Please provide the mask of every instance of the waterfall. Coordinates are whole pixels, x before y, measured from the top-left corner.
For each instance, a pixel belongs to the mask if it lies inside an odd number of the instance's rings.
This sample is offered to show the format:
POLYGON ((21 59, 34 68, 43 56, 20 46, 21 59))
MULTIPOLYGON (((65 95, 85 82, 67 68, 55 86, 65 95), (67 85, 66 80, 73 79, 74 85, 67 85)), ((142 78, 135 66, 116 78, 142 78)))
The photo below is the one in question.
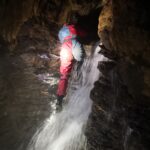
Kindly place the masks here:
POLYGON ((105 57, 99 53, 100 49, 99 45, 97 42, 95 49, 95 50, 92 56, 88 58, 86 58, 81 68, 82 80, 80 84, 77 88, 70 96, 67 104, 65 104, 62 111, 53 115, 51 115, 38 130, 33 137, 27 149, 28 150, 85 150, 87 149, 86 142, 87 144, 86 137, 84 134, 84 129, 85 129, 89 114, 90 114, 91 110, 92 102, 90 98, 90 92, 93 87, 94 82, 98 80, 100 73, 98 69, 97 70, 98 62, 100 61, 104 61, 105 57))

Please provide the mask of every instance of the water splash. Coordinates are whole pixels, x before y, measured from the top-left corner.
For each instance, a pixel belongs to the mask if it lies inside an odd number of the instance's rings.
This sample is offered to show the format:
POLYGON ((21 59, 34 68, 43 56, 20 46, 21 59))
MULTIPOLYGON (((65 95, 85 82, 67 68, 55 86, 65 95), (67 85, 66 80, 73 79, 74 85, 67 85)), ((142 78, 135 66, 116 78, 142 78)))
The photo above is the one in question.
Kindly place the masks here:
POLYGON ((51 86, 58 84, 58 78, 53 76, 55 75, 54 74, 44 73, 40 73, 42 74, 38 74, 37 77, 38 79, 42 81, 42 82, 47 84, 51 86))
POLYGON ((130 137, 133 131, 133 129, 128 126, 126 130, 124 141, 123 146, 124 144, 124 150, 128 150, 129 149, 129 145, 130 137))
POLYGON ((93 87, 94 82, 99 79, 100 73, 98 69, 97 70, 98 62, 100 61, 104 61, 104 59, 106 59, 103 55, 99 54, 100 49, 97 42, 97 48, 96 46, 95 52, 91 58, 87 58, 84 62, 81 69, 82 73, 82 82, 78 87, 69 98, 69 102, 65 105, 63 109, 60 113, 52 114, 37 131, 27 149, 28 150, 86 150, 87 148, 87 144, 86 138, 84 134, 84 130, 88 119, 88 117, 91 111, 92 102, 89 96, 90 92, 93 87))

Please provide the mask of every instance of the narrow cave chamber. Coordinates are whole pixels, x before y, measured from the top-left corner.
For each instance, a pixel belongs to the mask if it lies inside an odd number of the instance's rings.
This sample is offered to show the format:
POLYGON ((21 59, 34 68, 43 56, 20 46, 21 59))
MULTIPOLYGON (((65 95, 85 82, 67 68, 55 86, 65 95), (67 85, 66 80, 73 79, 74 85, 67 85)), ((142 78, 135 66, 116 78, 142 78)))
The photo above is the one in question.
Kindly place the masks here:
MULTIPOLYGON (((108 57, 100 62, 96 68, 100 71, 102 76, 95 82, 94 87, 90 93, 93 105, 91 114, 88 121, 86 133, 89 150, 109 150, 150 150, 150 120, 150 98, 150 72, 149 68, 150 60, 150 55, 149 51, 150 45, 150 32, 149 28, 150 22, 149 18, 150 14, 148 2, 132 0, 133 1, 119 0, 91 0, 86 1, 82 0, 36 0, 17 1, 10 0, 0 2, 0 85, 0 150, 25 150, 32 137, 39 127, 49 116, 52 112, 50 106, 50 102, 56 99, 56 91, 59 78, 59 62, 58 57, 60 49, 60 43, 58 39, 58 32, 65 22, 69 20, 72 13, 77 13, 79 17, 78 24, 89 33, 81 41, 88 57, 91 53, 91 49, 95 43, 101 39, 105 48, 100 55, 108 57)), ((89 64, 94 65, 96 61, 91 61, 89 64)), ((84 73, 88 75, 90 67, 84 73)), ((96 74, 94 70, 91 76, 93 77, 96 74)), ((71 113, 74 113, 74 108, 72 108, 71 113)), ((61 116, 60 120, 64 123, 61 116)))

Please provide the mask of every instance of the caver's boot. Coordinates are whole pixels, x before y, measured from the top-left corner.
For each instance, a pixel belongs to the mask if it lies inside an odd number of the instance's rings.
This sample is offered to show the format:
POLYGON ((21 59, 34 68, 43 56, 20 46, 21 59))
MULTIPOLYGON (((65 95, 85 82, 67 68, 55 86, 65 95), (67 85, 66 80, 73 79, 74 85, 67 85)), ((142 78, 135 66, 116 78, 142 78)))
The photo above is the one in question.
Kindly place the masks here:
POLYGON ((59 113, 62 109, 62 105, 64 96, 62 94, 61 96, 57 96, 56 109, 59 113))

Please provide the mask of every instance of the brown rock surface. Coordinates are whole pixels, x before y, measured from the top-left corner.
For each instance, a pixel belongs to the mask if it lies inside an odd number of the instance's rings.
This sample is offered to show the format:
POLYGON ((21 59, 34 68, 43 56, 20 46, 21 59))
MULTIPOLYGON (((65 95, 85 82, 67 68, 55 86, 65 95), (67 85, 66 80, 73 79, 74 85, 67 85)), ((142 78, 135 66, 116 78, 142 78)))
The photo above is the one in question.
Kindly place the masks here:
POLYGON ((91 115, 91 121, 89 121, 89 126, 90 130, 86 131, 89 139, 89 146, 91 150, 101 150, 99 149, 108 150, 148 150, 150 147, 149 143, 150 141, 150 135, 149 137, 150 129, 149 130, 150 122, 150 108, 149 110, 150 103, 150 99, 149 95, 150 91, 149 72, 149 68, 150 64, 149 60, 150 50, 149 52, 150 42, 150 34, 149 23, 150 25, 149 17, 150 13, 147 1, 139 1, 133 0, 131 1, 111 0, 105 4, 101 14, 100 13, 98 32, 101 39, 104 45, 108 49, 104 49, 104 55, 111 59, 115 61, 115 64, 105 62, 99 64, 98 68, 103 75, 95 84, 95 86, 91 93, 91 97, 94 103, 93 106, 93 111, 91 115), (92 131, 93 134, 91 135, 88 131, 92 131), (114 59, 113 56, 118 56, 114 59))

